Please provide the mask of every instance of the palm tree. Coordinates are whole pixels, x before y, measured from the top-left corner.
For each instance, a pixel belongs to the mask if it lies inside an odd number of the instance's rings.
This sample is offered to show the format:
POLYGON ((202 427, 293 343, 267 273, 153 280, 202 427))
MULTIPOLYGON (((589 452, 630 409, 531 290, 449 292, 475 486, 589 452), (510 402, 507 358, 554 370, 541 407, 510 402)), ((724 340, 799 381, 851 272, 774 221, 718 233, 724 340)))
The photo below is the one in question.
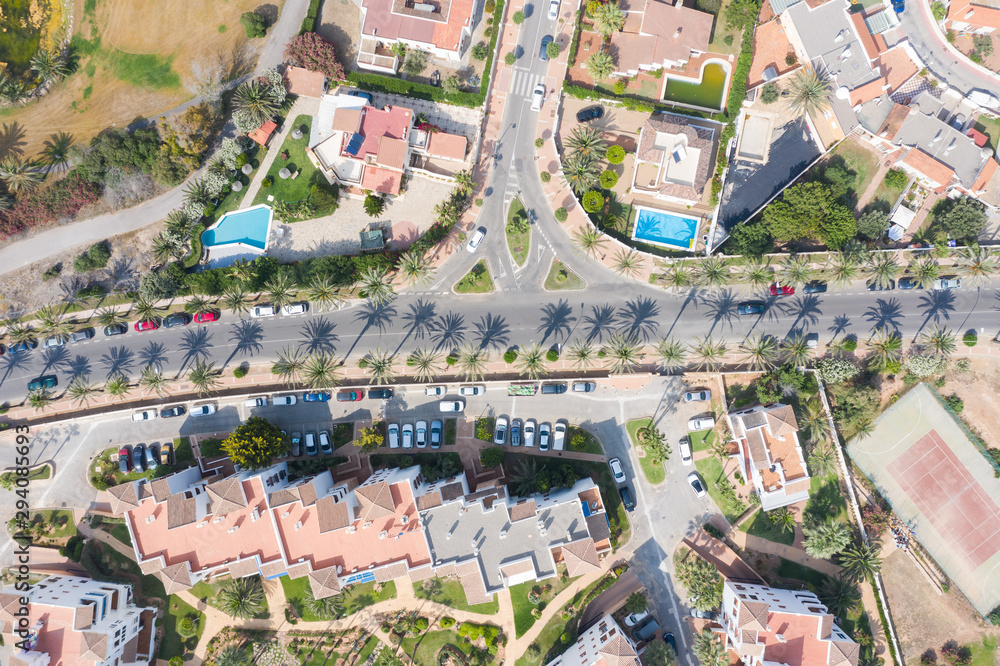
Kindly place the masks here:
POLYGON ((603 138, 603 131, 597 127, 589 126, 578 126, 572 130, 571 135, 564 140, 564 147, 573 154, 579 154, 597 161, 606 153, 607 143, 603 138))
POLYGON ((568 348, 567 353, 567 358, 572 361, 575 367, 585 370, 593 366, 598 361, 597 351, 592 343, 581 338, 568 348))
POLYGON ((471 193, 475 186, 475 182, 470 171, 465 169, 453 175, 457 191, 464 196, 467 196, 471 193))
POLYGON ((183 198, 185 205, 189 205, 193 209, 198 211, 199 216, 206 206, 210 204, 214 195, 208 184, 202 179, 195 179, 190 182, 183 192, 183 198))
POLYGON ((973 286, 979 286, 985 282, 997 272, 997 262, 988 248, 974 246, 963 249, 960 255, 958 264, 962 277, 973 286))
POLYGON ((131 387, 129 380, 124 374, 119 373, 109 377, 105 384, 105 390, 109 395, 122 400, 130 393, 131 387))
POLYGON ((669 338, 663 337, 655 344, 654 349, 659 359, 662 368, 665 370, 683 366, 687 356, 687 347, 684 343, 669 338))
POLYGON ((277 354, 277 359, 272 366, 271 373, 278 376, 285 383, 291 385, 298 382, 305 366, 306 360, 300 349, 287 346, 277 354))
POLYGON ((323 352, 319 352, 309 356, 302 368, 302 376, 305 382, 310 388, 319 389, 335 386, 339 381, 339 374, 337 370, 339 363, 335 358, 323 352))
POLYGON ((189 215, 183 209, 179 208, 170 211, 167 216, 165 223, 165 229, 184 237, 190 236, 193 227, 193 223, 189 215))
POLYGON ((709 629, 705 629, 695 637, 692 650, 702 666, 727 666, 729 661, 726 649, 716 633, 709 629))
POLYGON ((372 383, 391 383, 394 379, 393 365, 397 355, 382 350, 378 346, 375 351, 370 352, 365 358, 366 364, 366 371, 370 373, 372 377, 372 383))
POLYGON ((802 334, 795 334, 782 341, 780 346, 785 362, 790 363, 797 367, 800 366, 806 366, 811 359, 812 355, 812 350, 809 346, 808 340, 802 334))
POLYGON ((250 661, 247 655, 245 646, 240 643, 235 645, 231 645, 226 648, 217 656, 213 660, 214 666, 243 666, 250 661))
POLYGON ((753 290, 760 289, 769 285, 773 280, 773 271, 770 265, 770 260, 766 258, 752 258, 744 266, 740 274, 740 278, 753 290))
POLYGON ((830 477, 835 475, 837 471, 838 461, 836 455, 831 446, 823 444, 815 447, 809 457, 808 462, 808 466, 811 473, 816 477, 821 479, 830 477))
POLYGON ((712 256, 704 259, 698 264, 698 280, 702 285, 715 288, 721 287, 728 284, 730 276, 730 269, 725 259, 721 257, 712 256))
POLYGON ((812 268, 808 257, 800 257, 792 255, 788 258, 782 267, 781 272, 781 278, 782 284, 793 286, 805 284, 811 280, 815 272, 812 268))
POLYGON ((843 287, 849 286, 853 280, 857 279, 860 271, 857 259, 850 254, 843 252, 831 253, 830 261, 827 269, 829 274, 835 285, 843 287))
POLYGON ((368 299, 373 305, 378 306, 384 305, 391 301, 394 297, 394 292, 390 281, 387 276, 389 271, 383 267, 368 267, 361 273, 359 281, 362 290, 368 299))
POLYGON ((935 259, 930 255, 923 255, 925 256, 915 258, 910 261, 909 266, 910 271, 921 288, 925 288, 938 278, 940 271, 940 267, 935 259))
POLYGON ((689 264, 681 262, 676 262, 669 265, 662 279, 669 287, 678 291, 691 286, 693 282, 691 270, 689 264))
POLYGON ((54 400, 53 392, 45 389, 37 389, 30 392, 27 397, 27 404, 37 411, 43 411, 49 407, 54 400))
POLYGON ((925 347, 931 350, 933 354, 940 356, 946 359, 951 357, 956 348, 956 337, 955 333, 936 324, 934 327, 922 333, 921 338, 921 344, 925 347))
POLYGON ((881 561, 879 555, 879 548, 872 543, 849 546, 840 553, 840 564, 843 568, 844 576, 848 581, 859 582, 869 579, 875 574, 879 573, 881 568, 881 561))
POLYGON ((580 153, 572 153, 563 162, 563 175, 571 190, 578 196, 582 196, 597 179, 600 171, 598 162, 594 159, 580 153))
POLYGON ((696 367, 702 370, 708 369, 713 370, 720 368, 726 352, 726 345, 725 341, 715 341, 710 335, 703 338, 696 338, 696 343, 692 348, 694 353, 700 360, 696 367))
MULTIPOLYGON (((805 403, 799 421, 808 433, 809 439, 817 443, 825 441, 830 432, 829 425, 829 421, 820 401, 816 398, 805 403)), ((834 470, 827 469, 827 476, 834 470)))
POLYGON ((207 299, 196 295, 188 299, 184 306, 185 311, 192 314, 202 314, 213 310, 213 303, 207 299))
POLYGON ((257 80, 251 79, 238 86, 233 96, 233 103, 235 110, 243 113, 249 124, 259 126, 268 120, 280 110, 280 106, 275 100, 269 86, 257 80))
POLYGON ((599 4, 594 12, 593 18, 595 30, 607 39, 614 32, 621 30, 625 22, 626 15, 619 7, 617 2, 612 2, 605 4, 599 4))
POLYGON ((418 381, 431 382, 438 374, 440 354, 428 349, 416 348, 407 361, 407 365, 414 368, 415 376, 418 381))
POLYGON ((236 280, 239 285, 246 285, 252 281, 256 275, 256 268, 252 263, 244 258, 240 258, 229 269, 229 274, 236 280))
POLYGON ((458 362, 466 381, 477 381, 482 379, 485 374, 486 367, 489 355, 488 351, 468 343, 460 350, 458 362))
POLYGON ((132 310, 140 321, 153 321, 162 310, 153 303, 139 296, 133 303, 132 310))
POLYGON ((602 49, 592 54, 586 61, 586 69, 595 81, 601 81, 607 79, 612 73, 615 67, 614 60, 610 53, 602 49))
POLYGON ((178 235, 165 231, 159 234, 153 239, 151 247, 153 254, 157 261, 164 263, 172 259, 179 259, 185 252, 185 246, 178 235))
POLYGON ((743 360, 753 371, 765 371, 773 368, 778 357, 778 345, 774 336, 758 333, 744 339, 740 346, 745 355, 743 360))
POLYGON ((781 508, 768 513, 769 522, 784 532, 790 532, 794 534, 796 525, 795 515, 785 507, 781 508))
POLYGON ((825 522, 803 527, 804 538, 804 550, 811 556, 820 559, 826 559, 843 550, 850 544, 851 532, 846 524, 828 518, 825 522))
POLYGON ((402 254, 399 258, 399 262, 398 267, 400 272, 408 284, 422 286, 430 284, 433 279, 434 270, 425 253, 420 253, 412 250, 402 254))
POLYGON ((870 258, 866 266, 865 270, 870 280, 874 283, 884 288, 888 288, 892 285, 900 270, 899 266, 896 262, 896 258, 894 254, 884 252, 882 253, 877 253, 870 258))
POLYGON ((819 73, 810 67, 797 73, 787 85, 787 100, 789 108, 796 114, 807 114, 814 117, 826 111, 830 107, 829 96, 833 86, 825 73, 819 73))
POLYGON ((40 331, 51 336, 62 337, 68 336, 72 329, 74 323, 69 320, 64 319, 61 313, 51 306, 46 306, 37 311, 37 316, 40 331))
POLYGON ((218 595, 221 609, 233 618, 240 619, 251 619, 265 608, 265 595, 259 576, 251 577, 230 579, 223 582, 218 595))
POLYGON ((291 303, 294 296, 293 286, 288 276, 284 274, 279 274, 267 282, 264 286, 270 300, 276 308, 281 308, 291 303))
POLYGON ((58 52, 47 50, 40 50, 30 59, 30 68, 36 72, 41 80, 54 79, 58 80, 66 75, 68 68, 66 61, 58 52))
POLYGON ((616 273, 623 276, 627 280, 633 278, 643 267, 643 261, 641 256, 637 251, 630 249, 620 248, 614 258, 614 269, 616 273))
POLYGON ((50 135, 50 138, 44 141, 44 146, 41 152, 41 161, 46 165, 49 170, 54 166, 60 164, 66 160, 73 145, 74 139, 73 135, 62 131, 50 135))
POLYGON ((519 369, 519 375, 523 376, 527 375, 529 379, 534 380, 549 373, 545 365, 545 353, 538 343, 523 350, 519 353, 515 362, 519 369))
POLYGON ((602 350, 611 363, 611 373, 617 374, 634 372, 644 356, 641 345, 634 336, 616 332, 610 336, 608 341, 604 346, 602 350))
POLYGON ((315 599, 311 586, 306 586, 306 594, 303 603, 306 611, 323 620, 329 620, 341 617, 344 609, 344 603, 342 595, 336 594, 319 599, 315 599))
POLYGON ((67 395, 78 407, 82 404, 88 407, 92 401, 102 390, 99 384, 88 382, 88 376, 78 376, 74 376, 67 388, 67 395))
POLYGON ((199 395, 207 395, 217 388, 219 384, 219 371, 215 369, 215 363, 207 363, 199 358, 193 365, 188 377, 189 380, 198 391, 199 395))
POLYGON ((226 308, 240 316, 250 311, 251 298, 248 293, 238 286, 230 286, 224 293, 223 298, 223 302, 226 308))
POLYGON ((521 460, 515 469, 510 480, 510 486, 516 496, 529 496, 536 493, 536 481, 538 477, 538 469, 534 457, 528 457, 521 460))
POLYGON ((842 578, 829 578, 821 589, 818 595, 822 603, 826 606, 830 613, 842 619, 857 609, 861 601, 861 595, 856 585, 842 578))
POLYGON ((871 436, 874 430, 874 422, 869 418, 864 418, 855 425, 855 437, 860 440, 864 440, 871 436))
POLYGON ((575 246, 581 254, 595 256, 602 252, 606 241, 604 234, 594 227, 589 225, 576 231, 573 236, 575 242, 575 246))
POLYGON ((334 286, 332 279, 328 276, 322 276, 318 275, 313 277, 306 290, 306 295, 309 300, 314 302, 319 305, 320 310, 327 310, 333 305, 342 303, 343 301, 340 290, 334 286))
POLYGON ((897 332, 882 328, 877 330, 875 334, 869 339, 868 344, 872 353, 872 358, 871 362, 874 367, 883 370, 891 363, 899 361, 902 351, 902 336, 897 332))
POLYGON ((104 327, 112 326, 116 326, 123 324, 127 321, 127 316, 125 312, 108 307, 97 310, 96 314, 97 320, 100 325, 104 327))
POLYGON ((10 154, 0 164, 0 180, 5 183, 8 191, 14 195, 22 195, 35 189, 44 177, 44 173, 38 169, 35 163, 10 154))
POLYGON ((159 370, 151 365, 149 365, 142 370, 139 379, 139 385, 147 395, 154 393, 159 397, 164 397, 167 393, 166 389, 169 381, 159 370))

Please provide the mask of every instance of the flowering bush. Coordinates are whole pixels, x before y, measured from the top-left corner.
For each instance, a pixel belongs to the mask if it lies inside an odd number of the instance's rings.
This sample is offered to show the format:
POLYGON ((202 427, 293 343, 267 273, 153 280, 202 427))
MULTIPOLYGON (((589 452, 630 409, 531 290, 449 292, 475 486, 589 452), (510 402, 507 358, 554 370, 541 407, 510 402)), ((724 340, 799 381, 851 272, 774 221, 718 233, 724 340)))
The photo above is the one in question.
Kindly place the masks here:
POLYGON ((229 138, 223 139, 217 155, 217 158, 230 169, 235 169, 241 165, 237 165, 237 158, 246 151, 251 140, 245 136, 240 136, 235 139, 229 138))
POLYGON ((827 358, 819 361, 818 366, 824 381, 834 384, 846 381, 854 377, 860 372, 860 368, 855 364, 845 359, 833 358, 827 358))
POLYGON ((881 534, 889 525, 891 514, 889 511, 878 505, 870 504, 865 507, 862 516, 862 521, 867 532, 875 537, 881 534))
POLYGON ((286 46, 284 53, 284 58, 293 62, 297 65, 306 69, 323 73, 328 77, 335 80, 344 80, 344 69, 336 57, 334 46, 320 37, 314 32, 306 32, 292 39, 286 46))
POLYGON ((911 373, 919 378, 924 378, 944 372, 947 366, 947 360, 942 358, 925 355, 907 357, 904 361, 904 367, 911 373))
POLYGON ((78 173, 74 172, 67 177, 51 186, 33 193, 17 201, 14 206, 0 214, 0 237, 5 238, 15 233, 60 219, 73 216, 83 207, 96 202, 100 196, 100 186, 86 179, 78 173))

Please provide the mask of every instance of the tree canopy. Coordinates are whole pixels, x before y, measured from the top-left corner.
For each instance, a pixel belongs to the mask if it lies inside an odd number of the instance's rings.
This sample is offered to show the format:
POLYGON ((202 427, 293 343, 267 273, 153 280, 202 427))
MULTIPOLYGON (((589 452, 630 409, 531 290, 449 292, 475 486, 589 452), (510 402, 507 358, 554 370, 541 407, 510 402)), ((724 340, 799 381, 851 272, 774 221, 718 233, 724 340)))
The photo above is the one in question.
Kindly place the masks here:
POLYGON ((677 570, 677 577, 687 590, 693 606, 699 610, 708 611, 721 605, 722 601, 723 580, 716 567, 693 553, 688 560, 678 565, 677 570))
POLYGON ((983 205, 970 198, 962 198, 949 204, 945 203, 943 212, 935 212, 937 218, 951 238, 962 240, 974 240, 987 224, 987 217, 983 205))
POLYGON ((288 452, 288 443, 279 428, 262 417, 252 415, 247 421, 240 425, 223 441, 222 448, 225 453, 236 464, 245 469, 258 469, 269 466, 274 458, 284 455, 288 452))
POLYGON ((827 184, 816 182, 808 182, 795 185, 786 189, 781 199, 770 204, 763 212, 764 221, 774 238, 783 241, 791 241, 803 239, 813 239, 821 241, 830 249, 837 249, 857 234, 857 225, 849 208, 837 202, 833 192, 827 184))

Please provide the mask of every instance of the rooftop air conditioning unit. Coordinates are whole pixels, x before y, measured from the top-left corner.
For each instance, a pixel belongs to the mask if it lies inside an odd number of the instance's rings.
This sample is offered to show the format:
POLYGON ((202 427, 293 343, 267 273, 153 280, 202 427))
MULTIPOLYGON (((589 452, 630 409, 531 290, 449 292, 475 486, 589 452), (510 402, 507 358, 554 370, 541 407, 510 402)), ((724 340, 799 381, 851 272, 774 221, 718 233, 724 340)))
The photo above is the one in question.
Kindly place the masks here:
POLYGON ((434 5, 427 3, 414 3, 413 8, 417 11, 428 13, 433 13, 436 11, 436 7, 434 5))

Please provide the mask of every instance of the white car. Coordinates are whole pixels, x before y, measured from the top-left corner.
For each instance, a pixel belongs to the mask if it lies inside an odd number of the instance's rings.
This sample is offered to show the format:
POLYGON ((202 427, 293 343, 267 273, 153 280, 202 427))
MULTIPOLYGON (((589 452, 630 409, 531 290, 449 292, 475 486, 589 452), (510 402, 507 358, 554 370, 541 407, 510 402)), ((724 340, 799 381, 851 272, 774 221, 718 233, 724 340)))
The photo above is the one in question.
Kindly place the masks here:
POLYGON ((263 318, 276 316, 276 308, 270 304, 264 304, 252 308, 250 312, 250 316, 256 318, 263 318))
POLYGON ((503 445, 506 443, 508 426, 508 418, 501 416, 496 418, 493 439, 493 443, 496 445, 503 445))
POLYGON ((392 449, 400 447, 399 426, 397 423, 390 423, 387 428, 388 442, 390 448, 392 449))
POLYGON ((459 394, 463 396, 476 396, 483 395, 486 390, 486 386, 464 386, 459 388, 459 394))
POLYGON ((282 307, 282 314, 288 315, 304 314, 308 309, 308 302, 298 302, 296 303, 291 303, 282 307))
POLYGON ((547 422, 543 422, 539 427, 539 450, 544 452, 549 450, 551 435, 551 425, 547 422))
POLYGON ((688 427, 690 431, 695 431, 708 430, 715 427, 715 420, 713 416, 707 416, 703 417, 696 417, 689 420, 688 427))
POLYGON ((690 466, 693 460, 691 447, 689 438, 685 436, 680 439, 679 448, 682 464, 685 466, 690 466))
POLYGON ((402 449, 411 449, 413 446, 413 424, 404 424, 402 428, 402 449))
POLYGON ((467 251, 474 254, 484 239, 486 232, 485 228, 479 227, 473 234, 469 240, 467 246, 467 251))
POLYGON ((193 417, 198 417, 211 415, 216 413, 217 409, 216 405, 212 404, 193 405, 189 411, 189 415, 193 417))
POLYGON ((61 336, 53 336, 48 338, 44 341, 43 346, 44 348, 48 348, 64 346, 66 343, 66 339, 61 336))
POLYGON ((687 480, 699 499, 706 495, 706 490, 697 472, 692 472, 687 476, 687 480))
POLYGON ((427 421, 418 421, 416 424, 416 435, 415 439, 417 448, 426 448, 427 444, 427 421))
POLYGON ((297 400, 296 395, 285 395, 283 396, 276 396, 272 398, 272 404, 275 406, 291 406, 296 404, 297 400))
POLYGON ((430 386, 425 389, 425 396, 440 396, 445 395, 446 391, 446 386, 430 386))
POLYGON ((557 421, 554 427, 553 432, 552 448, 556 451, 562 451, 564 447, 565 437, 567 430, 567 424, 563 421, 557 421))
POLYGON ((558 14, 560 6, 560 0, 551 0, 547 16, 548 20, 555 20, 558 18, 558 14))
POLYGON ((524 447, 534 447, 535 436, 537 429, 537 425, 535 419, 528 419, 525 423, 523 429, 524 447))
POLYGON ((707 389, 697 389, 695 390, 686 392, 684 395, 684 402, 703 402, 711 400, 711 391, 707 389))
POLYGON ((649 615, 648 609, 640 613, 636 614, 635 613, 627 615, 624 619, 626 626, 631 627, 635 626, 649 615))
POLYGON ((534 111, 540 111, 544 101, 545 95, 545 85, 541 83, 534 88, 532 95, 531 110, 534 111))
POLYGON ((268 400, 266 396, 261 396, 248 399, 244 402, 244 406, 250 408, 262 407, 267 406, 268 400))
POLYGON ((614 458, 608 461, 615 483, 622 483, 626 481, 626 477, 620 458, 614 458))
POLYGON ((131 419, 134 422, 138 422, 150 420, 158 418, 158 411, 155 409, 149 409, 138 412, 132 414, 131 419))
POLYGON ((460 412, 464 411, 465 403, 463 400, 447 400, 441 401, 439 407, 441 412, 460 412))

